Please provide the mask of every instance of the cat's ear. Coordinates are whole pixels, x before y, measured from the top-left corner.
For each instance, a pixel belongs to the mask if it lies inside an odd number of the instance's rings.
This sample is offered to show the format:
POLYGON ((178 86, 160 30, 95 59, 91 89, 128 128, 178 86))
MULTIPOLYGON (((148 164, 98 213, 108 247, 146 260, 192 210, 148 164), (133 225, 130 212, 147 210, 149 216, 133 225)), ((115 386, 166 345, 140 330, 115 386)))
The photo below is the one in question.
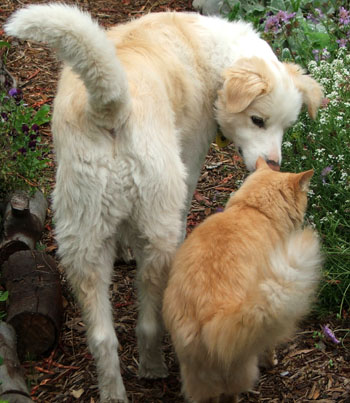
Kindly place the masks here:
POLYGON ((259 156, 259 157, 256 162, 256 169, 262 169, 269 168, 268 164, 266 162, 263 158, 259 156))
POLYGON ((309 187, 311 179, 314 173, 314 170, 312 169, 310 170, 296 174, 296 181, 299 186, 300 190, 306 192, 309 190, 309 187))

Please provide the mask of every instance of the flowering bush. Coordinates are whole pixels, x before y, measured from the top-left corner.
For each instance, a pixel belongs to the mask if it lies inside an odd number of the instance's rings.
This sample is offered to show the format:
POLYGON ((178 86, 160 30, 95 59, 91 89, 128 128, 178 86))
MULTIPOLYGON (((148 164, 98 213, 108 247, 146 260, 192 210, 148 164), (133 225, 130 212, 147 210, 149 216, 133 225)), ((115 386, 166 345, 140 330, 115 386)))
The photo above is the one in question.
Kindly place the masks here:
POLYGON ((336 52, 335 57, 332 61, 310 62, 308 68, 311 73, 324 87, 325 97, 317 119, 314 123, 304 113, 298 123, 287 133, 283 147, 284 162, 282 167, 286 170, 296 171, 313 167, 315 171, 309 194, 308 220, 315 226, 322 237, 326 259, 324 270, 324 282, 321 292, 321 300, 325 306, 342 309, 345 305, 350 306, 350 146, 350 56, 343 47, 336 52))
POLYGON ((49 147, 41 142, 40 126, 50 121, 48 114, 49 110, 49 106, 45 105, 36 112, 25 104, 22 99, 21 91, 16 88, 11 88, 7 93, 4 88, 0 92, 0 182, 1 186, 0 197, 9 191, 15 188, 29 188, 32 182, 39 184, 42 177, 42 170, 47 166, 49 147))
POLYGON ((294 62, 306 67, 309 61, 313 59, 317 61, 334 58, 336 50, 340 47, 350 48, 350 11, 343 7, 343 3, 337 0, 326 2, 306 0, 276 0, 266 1, 264 6, 257 2, 252 0, 246 2, 235 0, 225 0, 231 7, 231 12, 228 17, 231 20, 239 18, 247 19, 253 23, 256 29, 262 32, 262 37, 269 42, 278 56, 284 60, 294 62))

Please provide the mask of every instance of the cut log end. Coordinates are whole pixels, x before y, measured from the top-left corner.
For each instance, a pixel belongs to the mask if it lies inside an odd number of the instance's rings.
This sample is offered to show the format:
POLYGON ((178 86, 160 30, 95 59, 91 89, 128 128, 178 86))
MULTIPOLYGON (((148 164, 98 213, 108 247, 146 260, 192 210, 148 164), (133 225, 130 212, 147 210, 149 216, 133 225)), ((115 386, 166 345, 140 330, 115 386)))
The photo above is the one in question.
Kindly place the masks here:
POLYGON ((17 348, 20 359, 30 356, 32 358, 47 354, 55 345, 58 339, 63 311, 60 278, 55 261, 48 255, 43 252, 33 251, 20 251, 10 256, 3 266, 3 277, 5 281, 5 287, 9 292, 9 301, 7 313, 7 322, 11 324, 16 331, 18 340, 17 348))
POLYGON ((17 339, 17 350, 20 360, 37 358, 50 352, 57 342, 57 330, 52 320, 43 314, 30 312, 22 312, 13 317, 8 323, 12 325, 16 329, 17 339))
POLYGON ((19 251, 25 250, 29 250, 30 248, 27 243, 24 242, 20 240, 12 240, 3 244, 0 249, 0 266, 6 261, 7 261, 10 256, 15 253, 19 251))

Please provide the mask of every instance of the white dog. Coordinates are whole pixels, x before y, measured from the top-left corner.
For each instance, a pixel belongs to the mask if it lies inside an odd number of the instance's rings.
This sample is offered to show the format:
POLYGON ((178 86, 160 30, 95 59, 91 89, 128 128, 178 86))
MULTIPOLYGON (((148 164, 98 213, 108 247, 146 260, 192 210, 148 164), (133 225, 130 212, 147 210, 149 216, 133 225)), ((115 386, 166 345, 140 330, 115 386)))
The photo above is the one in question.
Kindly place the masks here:
POLYGON ((283 131, 295 121, 303 103, 307 104, 311 116, 315 117, 322 95, 321 87, 296 66, 280 63, 270 48, 247 23, 230 23, 219 18, 187 13, 164 13, 150 14, 126 24, 115 27, 106 32, 77 8, 61 4, 31 5, 15 13, 5 27, 7 33, 21 38, 48 42, 66 64, 62 73, 54 106, 53 126, 54 142, 57 155, 57 173, 53 204, 59 254, 84 316, 89 346, 97 362, 101 400, 105 402, 126 402, 127 398, 120 372, 116 338, 108 295, 113 265, 120 245, 130 245, 138 265, 138 279, 139 318, 136 331, 140 358, 139 376, 151 378, 167 376, 161 352, 162 324, 161 303, 169 269, 175 250, 184 237, 187 213, 203 161, 219 125, 224 135, 238 147, 248 168, 252 171, 259 154, 277 166, 281 161, 281 146, 283 131))

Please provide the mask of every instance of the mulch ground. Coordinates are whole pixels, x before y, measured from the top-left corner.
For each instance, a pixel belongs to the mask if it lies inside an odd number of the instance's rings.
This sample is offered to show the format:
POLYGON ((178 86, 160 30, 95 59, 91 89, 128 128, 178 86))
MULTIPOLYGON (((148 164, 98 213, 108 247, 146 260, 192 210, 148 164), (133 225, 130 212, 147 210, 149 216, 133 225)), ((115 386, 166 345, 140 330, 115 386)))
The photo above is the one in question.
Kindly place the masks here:
MULTIPOLYGON (((344 312, 345 320, 339 322, 332 316, 322 320, 310 318, 300 325, 300 330, 293 339, 279 348, 277 352, 279 364, 271 370, 262 372, 260 379, 254 390, 241 396, 241 401, 252 402, 314 402, 350 402, 350 337, 348 333, 350 326, 349 316, 344 312), (323 336, 321 326, 326 324, 334 330, 341 343, 335 344, 323 336)), ((86 346, 85 329, 80 313, 62 273, 64 301, 64 321, 58 345, 50 356, 22 363, 33 399, 38 402, 98 402, 98 392, 94 362, 86 346)), ((131 402, 182 402, 178 366, 168 337, 163 343, 170 375, 167 379, 150 381, 137 379, 137 367, 138 357, 134 332, 137 313, 134 289, 135 264, 117 263, 111 295, 115 316, 115 324, 120 344, 120 353, 123 378, 131 402)), ((44 103, 51 103, 54 97, 59 70, 59 65, 53 52, 44 46, 12 39, 6 65, 18 81, 18 85, 22 88, 26 102, 37 108, 44 103)), ((236 189, 238 181, 243 179, 246 173, 232 146, 219 150, 214 144, 206 160, 188 218, 188 231, 207 216, 219 210, 225 203, 230 193, 236 189)), ((134 18, 151 11, 164 11, 168 9, 180 11, 191 10, 191 0, 79 0, 66 2, 76 4, 88 11, 105 27, 134 18)), ((0 19, 1 25, 15 9, 34 2, 29 0, 2 0, 0 7, 0 19)), ((49 253, 54 256, 56 247, 49 217, 43 240, 49 253)), ((44 132, 50 143, 52 135, 48 127, 44 132)), ((37 4, 47 1, 36 0, 37 4)))

